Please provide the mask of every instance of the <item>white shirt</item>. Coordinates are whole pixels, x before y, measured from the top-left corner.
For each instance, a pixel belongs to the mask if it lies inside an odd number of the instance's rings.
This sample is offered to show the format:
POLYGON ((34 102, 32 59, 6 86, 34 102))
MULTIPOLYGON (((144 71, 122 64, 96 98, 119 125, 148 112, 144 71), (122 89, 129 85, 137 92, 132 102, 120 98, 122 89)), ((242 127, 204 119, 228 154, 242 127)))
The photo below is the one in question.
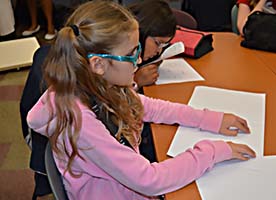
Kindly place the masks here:
POLYGON ((11 0, 1 0, 0 13, 1 13, 0 22, 0 36, 4 36, 9 34, 13 32, 15 29, 14 27, 15 23, 13 9, 11 4, 11 0))

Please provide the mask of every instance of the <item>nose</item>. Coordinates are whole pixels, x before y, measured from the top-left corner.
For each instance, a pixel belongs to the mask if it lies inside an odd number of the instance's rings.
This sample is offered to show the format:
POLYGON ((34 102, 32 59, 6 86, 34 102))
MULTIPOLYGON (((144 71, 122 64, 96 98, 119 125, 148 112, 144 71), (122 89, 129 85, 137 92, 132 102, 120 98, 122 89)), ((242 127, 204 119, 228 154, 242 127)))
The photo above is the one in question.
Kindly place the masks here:
POLYGON ((161 53, 163 49, 162 47, 158 47, 157 49, 157 53, 158 55, 161 54, 161 53))
POLYGON ((141 64, 142 63, 142 59, 140 54, 138 57, 137 64, 141 64))

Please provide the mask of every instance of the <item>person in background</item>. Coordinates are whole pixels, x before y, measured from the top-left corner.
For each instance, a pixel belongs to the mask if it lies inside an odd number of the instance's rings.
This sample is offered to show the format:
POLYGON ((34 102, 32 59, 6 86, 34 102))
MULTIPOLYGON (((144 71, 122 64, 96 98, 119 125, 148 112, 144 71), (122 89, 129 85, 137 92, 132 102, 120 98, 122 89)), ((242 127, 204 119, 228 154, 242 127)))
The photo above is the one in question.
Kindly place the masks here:
MULTIPOLYGON (((56 36, 56 32, 53 21, 53 5, 52 0, 42 0, 40 1, 41 3, 42 9, 44 13, 47 23, 47 31, 44 37, 45 40, 51 40, 55 38, 56 36)), ((36 33, 40 30, 40 25, 38 24, 37 13, 37 1, 35 0, 27 0, 27 3, 30 15, 31 21, 31 26, 26 30, 22 32, 22 36, 28 36, 32 35, 36 33)))
MULTIPOLYGON (((170 40, 174 37, 176 30, 176 20, 174 15, 171 9, 166 1, 160 0, 148 0, 146 1, 140 1, 135 3, 128 6, 129 9, 133 14, 136 18, 139 24, 139 41, 141 45, 142 49, 141 54, 142 62, 138 64, 139 68, 135 73, 134 80, 136 88, 135 88, 139 93, 143 93, 143 86, 152 85, 157 81, 159 75, 158 70, 160 62, 152 64, 146 64, 159 57, 164 48, 169 45, 170 40)), ((150 123, 145 122, 143 127, 141 144, 139 146, 141 154, 147 158, 151 162, 156 161, 156 158, 151 129, 150 127, 150 123)))
POLYGON ((0 20, 0 41, 14 39, 15 35, 15 23, 14 14, 11 2, 11 0, 5 0, 1 1, 0 11, 1 15, 0 20))
POLYGON ((44 156, 48 138, 44 136, 29 128, 26 120, 28 111, 33 107, 43 93, 47 88, 43 80, 42 69, 43 63, 50 49, 50 45, 42 45, 35 53, 33 58, 33 62, 28 75, 24 88, 20 102, 20 113, 22 130, 23 136, 26 142, 31 149, 30 164, 29 164, 34 173, 34 188, 32 200, 43 200, 52 199, 52 191, 48 179, 45 168, 45 163, 44 156))
POLYGON ((262 11, 276 14, 276 0, 237 0, 238 9, 237 26, 240 34, 243 36, 243 28, 247 20, 248 16, 252 13, 256 11, 262 11))
POLYGON ((134 79, 139 89, 144 86, 155 84, 159 75, 158 72, 158 67, 160 63, 158 63, 147 65, 146 64, 158 57, 165 47, 169 45, 170 40, 174 37, 176 30, 176 20, 174 15, 171 9, 166 1, 160 0, 148 0, 146 1, 140 1, 136 3, 129 5, 129 9, 135 16, 139 24, 139 33, 140 37, 139 40, 141 44, 142 50, 141 54, 142 62, 139 66, 140 66, 136 72, 134 79))
POLYGON ((140 154, 138 147, 141 140, 141 133, 143 121, 171 124, 175 123, 227 135, 237 134, 237 130, 232 132, 229 127, 235 127, 246 133, 250 133, 246 121, 235 115, 207 110, 197 110, 186 105, 150 98, 135 92, 132 86, 134 74, 141 60, 140 55, 141 47, 139 41, 139 24, 131 14, 123 7, 111 1, 94 0, 80 6, 69 18, 64 28, 60 30, 45 62, 44 75, 48 88, 28 114, 27 121, 30 128, 49 138, 51 144, 58 169, 62 175, 65 188, 70 199, 153 199, 159 195, 173 191, 185 186, 213 167, 215 163, 231 159, 249 160, 248 156, 255 157, 255 152, 246 145, 229 142, 205 140, 197 143, 194 148, 180 154, 176 157, 157 163, 151 163, 140 154))

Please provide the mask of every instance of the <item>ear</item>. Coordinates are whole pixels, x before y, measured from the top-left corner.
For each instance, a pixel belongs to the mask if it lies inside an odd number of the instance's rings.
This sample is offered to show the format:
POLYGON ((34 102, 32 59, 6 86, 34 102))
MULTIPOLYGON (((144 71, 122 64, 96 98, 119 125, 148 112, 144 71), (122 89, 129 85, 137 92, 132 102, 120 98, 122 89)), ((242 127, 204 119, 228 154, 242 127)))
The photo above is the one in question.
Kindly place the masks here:
POLYGON ((102 58, 97 56, 93 56, 93 57, 89 59, 90 65, 91 68, 93 72, 99 75, 103 75, 105 72, 105 66, 102 58))

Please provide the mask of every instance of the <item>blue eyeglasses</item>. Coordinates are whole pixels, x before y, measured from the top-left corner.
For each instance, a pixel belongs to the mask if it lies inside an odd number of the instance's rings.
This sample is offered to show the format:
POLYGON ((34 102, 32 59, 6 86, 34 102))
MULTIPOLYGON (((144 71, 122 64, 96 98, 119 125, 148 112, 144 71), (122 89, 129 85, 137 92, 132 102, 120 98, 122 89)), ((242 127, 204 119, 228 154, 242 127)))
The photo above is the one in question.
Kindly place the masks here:
POLYGON ((139 42, 136 52, 136 54, 132 56, 119 56, 108 54, 98 54, 90 53, 87 55, 87 59, 88 57, 89 59, 93 57, 93 56, 97 56, 103 58, 107 58, 112 59, 118 61, 125 62, 129 62, 133 63, 134 67, 138 66, 137 65, 138 58, 140 54, 141 50, 141 45, 139 42))

